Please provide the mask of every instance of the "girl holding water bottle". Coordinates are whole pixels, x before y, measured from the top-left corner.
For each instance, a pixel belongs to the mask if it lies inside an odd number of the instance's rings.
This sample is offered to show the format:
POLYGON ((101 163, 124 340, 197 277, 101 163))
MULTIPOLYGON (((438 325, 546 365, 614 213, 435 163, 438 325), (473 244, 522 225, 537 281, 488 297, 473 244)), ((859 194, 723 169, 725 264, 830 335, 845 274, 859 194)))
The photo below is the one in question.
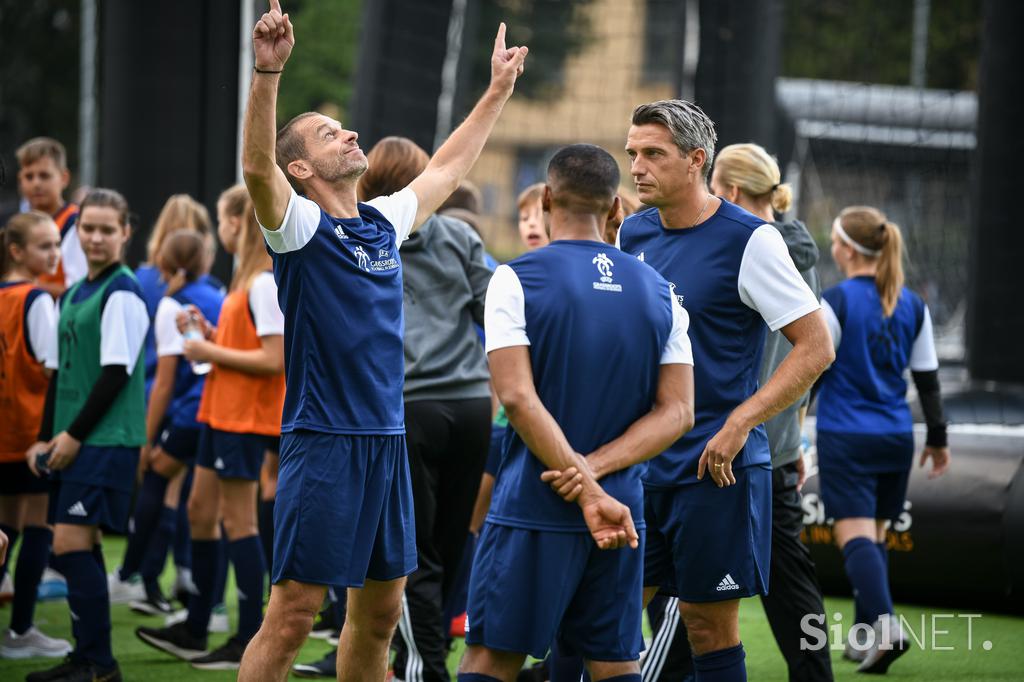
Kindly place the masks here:
POLYGON ((284 397, 283 315, 277 301, 277 289, 268 255, 245 187, 237 186, 223 193, 218 203, 218 234, 225 250, 236 255, 236 269, 218 321, 213 322, 199 306, 191 306, 177 315, 179 329, 185 334, 199 332, 202 338, 184 341, 183 355, 201 368, 203 363, 211 363, 199 407, 198 419, 201 423, 195 478, 188 505, 192 537, 193 579, 198 592, 190 600, 187 620, 164 628, 138 628, 137 635, 152 646, 184 659, 201 669, 237 669, 246 645, 261 624, 266 567, 257 529, 257 488, 265 450, 276 449, 284 397), (235 570, 239 601, 238 632, 220 647, 207 654, 207 625, 210 617, 219 561, 221 520, 228 538, 227 551, 235 570))

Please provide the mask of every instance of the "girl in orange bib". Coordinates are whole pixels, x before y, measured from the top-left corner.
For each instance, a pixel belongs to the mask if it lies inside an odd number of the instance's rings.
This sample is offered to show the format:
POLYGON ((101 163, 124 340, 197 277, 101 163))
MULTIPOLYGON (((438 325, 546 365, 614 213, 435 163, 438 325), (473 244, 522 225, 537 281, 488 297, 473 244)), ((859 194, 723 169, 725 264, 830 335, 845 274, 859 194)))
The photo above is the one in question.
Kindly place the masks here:
POLYGON ((222 306, 217 327, 212 327, 199 310, 191 306, 179 315, 178 324, 188 340, 190 326, 198 328, 204 338, 184 341, 184 356, 194 363, 212 363, 200 401, 198 417, 201 427, 194 482, 189 502, 192 543, 193 580, 198 592, 189 600, 187 620, 164 628, 139 628, 136 633, 144 642, 189 661, 199 669, 238 668, 244 648, 261 624, 266 567, 257 528, 257 490, 265 452, 277 448, 285 390, 283 337, 284 319, 277 301, 277 288, 251 203, 244 187, 238 186, 225 191, 218 203, 218 235, 226 251, 237 256, 237 265, 229 293, 222 306), (206 654, 207 629, 212 607, 220 547, 220 520, 226 532, 228 557, 234 566, 239 599, 238 632, 222 646, 206 654))
MULTIPOLYGON (((36 210, 13 216, 0 236, 3 247, 0 263, 3 278, 0 282, 0 530, 9 536, 12 544, 21 536, 22 544, 13 582, 14 592, 10 626, 0 639, 0 658, 24 658, 34 656, 60 657, 72 650, 69 642, 47 637, 32 625, 38 585, 49 556, 52 532, 46 522, 49 482, 32 475, 26 460, 26 451, 35 443, 40 426, 49 376, 44 367, 55 332, 57 316, 53 299, 38 285, 38 277, 57 270, 60 254, 60 234, 56 225, 48 215, 36 210)), ((5 561, 0 572, 5 589, 12 581, 5 561)))

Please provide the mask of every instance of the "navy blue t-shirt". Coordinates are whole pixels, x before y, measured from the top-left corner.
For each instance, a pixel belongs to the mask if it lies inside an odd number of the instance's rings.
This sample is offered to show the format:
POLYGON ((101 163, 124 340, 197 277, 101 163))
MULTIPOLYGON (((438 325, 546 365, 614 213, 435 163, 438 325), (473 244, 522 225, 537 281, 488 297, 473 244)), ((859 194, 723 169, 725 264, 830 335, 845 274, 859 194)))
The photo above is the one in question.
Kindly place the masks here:
MULTIPOLYGON (((778 229, 724 199, 715 214, 694 228, 672 229, 664 227, 657 209, 651 208, 627 217, 619 232, 620 249, 641 259, 670 281, 677 297, 690 316, 689 336, 693 346, 695 393, 695 424, 693 429, 651 462, 644 485, 663 488, 695 483, 698 461, 708 441, 721 429, 731 412, 757 391, 760 362, 767 328, 774 331, 819 308, 818 301, 796 269, 778 229)), ((770 463, 770 452, 763 424, 751 430, 745 445, 732 463, 733 469, 770 463)))
POLYGON ((358 205, 359 218, 336 218, 323 211, 314 202, 293 194, 280 229, 263 231, 273 259, 280 305, 285 317, 286 392, 282 422, 282 434, 299 429, 338 434, 389 435, 404 433, 403 384, 404 376, 403 321, 403 295, 399 246, 410 233, 418 204, 415 193, 408 189, 358 205))
POLYGON ((826 314, 834 337, 838 339, 835 361, 822 378, 817 410, 817 427, 819 431, 868 434, 891 434, 912 432, 913 424, 906 398, 907 386, 904 374, 908 367, 917 371, 933 370, 938 367, 933 344, 931 323, 926 306, 917 294, 904 287, 890 317, 884 317, 879 294, 873 277, 852 277, 824 292, 823 297, 827 304, 826 314))
MULTIPOLYGON (((685 336, 685 313, 675 305, 668 283, 651 268, 601 242, 559 240, 499 267, 488 289, 486 317, 488 352, 507 347, 528 345, 534 382, 538 396, 575 451, 585 455, 622 435, 633 422, 651 410, 656 396, 661 363, 693 362, 685 336)), ((511 426, 506 431, 488 522, 542 530, 579 531, 587 529, 579 507, 563 500, 539 479, 546 467, 528 448, 511 426)), ((635 524, 642 528, 644 463, 606 476, 600 482, 606 493, 630 507, 635 524)))

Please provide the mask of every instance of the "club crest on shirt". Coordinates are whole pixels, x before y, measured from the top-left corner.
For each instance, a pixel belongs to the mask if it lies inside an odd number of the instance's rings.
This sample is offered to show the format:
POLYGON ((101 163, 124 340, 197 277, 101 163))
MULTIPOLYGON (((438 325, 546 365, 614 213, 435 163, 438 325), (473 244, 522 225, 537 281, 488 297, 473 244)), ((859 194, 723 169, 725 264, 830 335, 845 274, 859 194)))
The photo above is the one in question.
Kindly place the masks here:
POLYGON ((593 289, 603 291, 621 292, 622 288, 621 284, 613 283, 613 276, 612 269, 614 265, 613 261, 604 253, 600 253, 592 259, 592 263, 596 266, 600 276, 598 281, 593 283, 593 289))
POLYGON ((378 254, 379 258, 373 261, 362 245, 357 245, 351 250, 356 259, 358 267, 366 272, 385 272, 399 268, 399 263, 398 259, 391 255, 390 250, 384 249, 379 249, 378 254))
POLYGON ((362 246, 356 246, 353 251, 354 256, 356 257, 359 268, 368 272, 371 270, 369 265, 370 261, 369 257, 362 246))

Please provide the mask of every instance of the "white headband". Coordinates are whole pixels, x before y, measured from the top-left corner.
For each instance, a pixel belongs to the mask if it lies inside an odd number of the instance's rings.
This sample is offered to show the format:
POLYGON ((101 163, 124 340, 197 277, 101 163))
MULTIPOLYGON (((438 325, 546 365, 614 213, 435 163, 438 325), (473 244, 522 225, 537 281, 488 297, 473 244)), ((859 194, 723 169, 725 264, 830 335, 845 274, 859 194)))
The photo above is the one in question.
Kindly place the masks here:
POLYGON ((860 254, 870 257, 878 257, 882 251, 870 249, 856 242, 847 234, 843 228, 839 217, 836 217, 833 223, 833 228, 844 242, 860 254))

